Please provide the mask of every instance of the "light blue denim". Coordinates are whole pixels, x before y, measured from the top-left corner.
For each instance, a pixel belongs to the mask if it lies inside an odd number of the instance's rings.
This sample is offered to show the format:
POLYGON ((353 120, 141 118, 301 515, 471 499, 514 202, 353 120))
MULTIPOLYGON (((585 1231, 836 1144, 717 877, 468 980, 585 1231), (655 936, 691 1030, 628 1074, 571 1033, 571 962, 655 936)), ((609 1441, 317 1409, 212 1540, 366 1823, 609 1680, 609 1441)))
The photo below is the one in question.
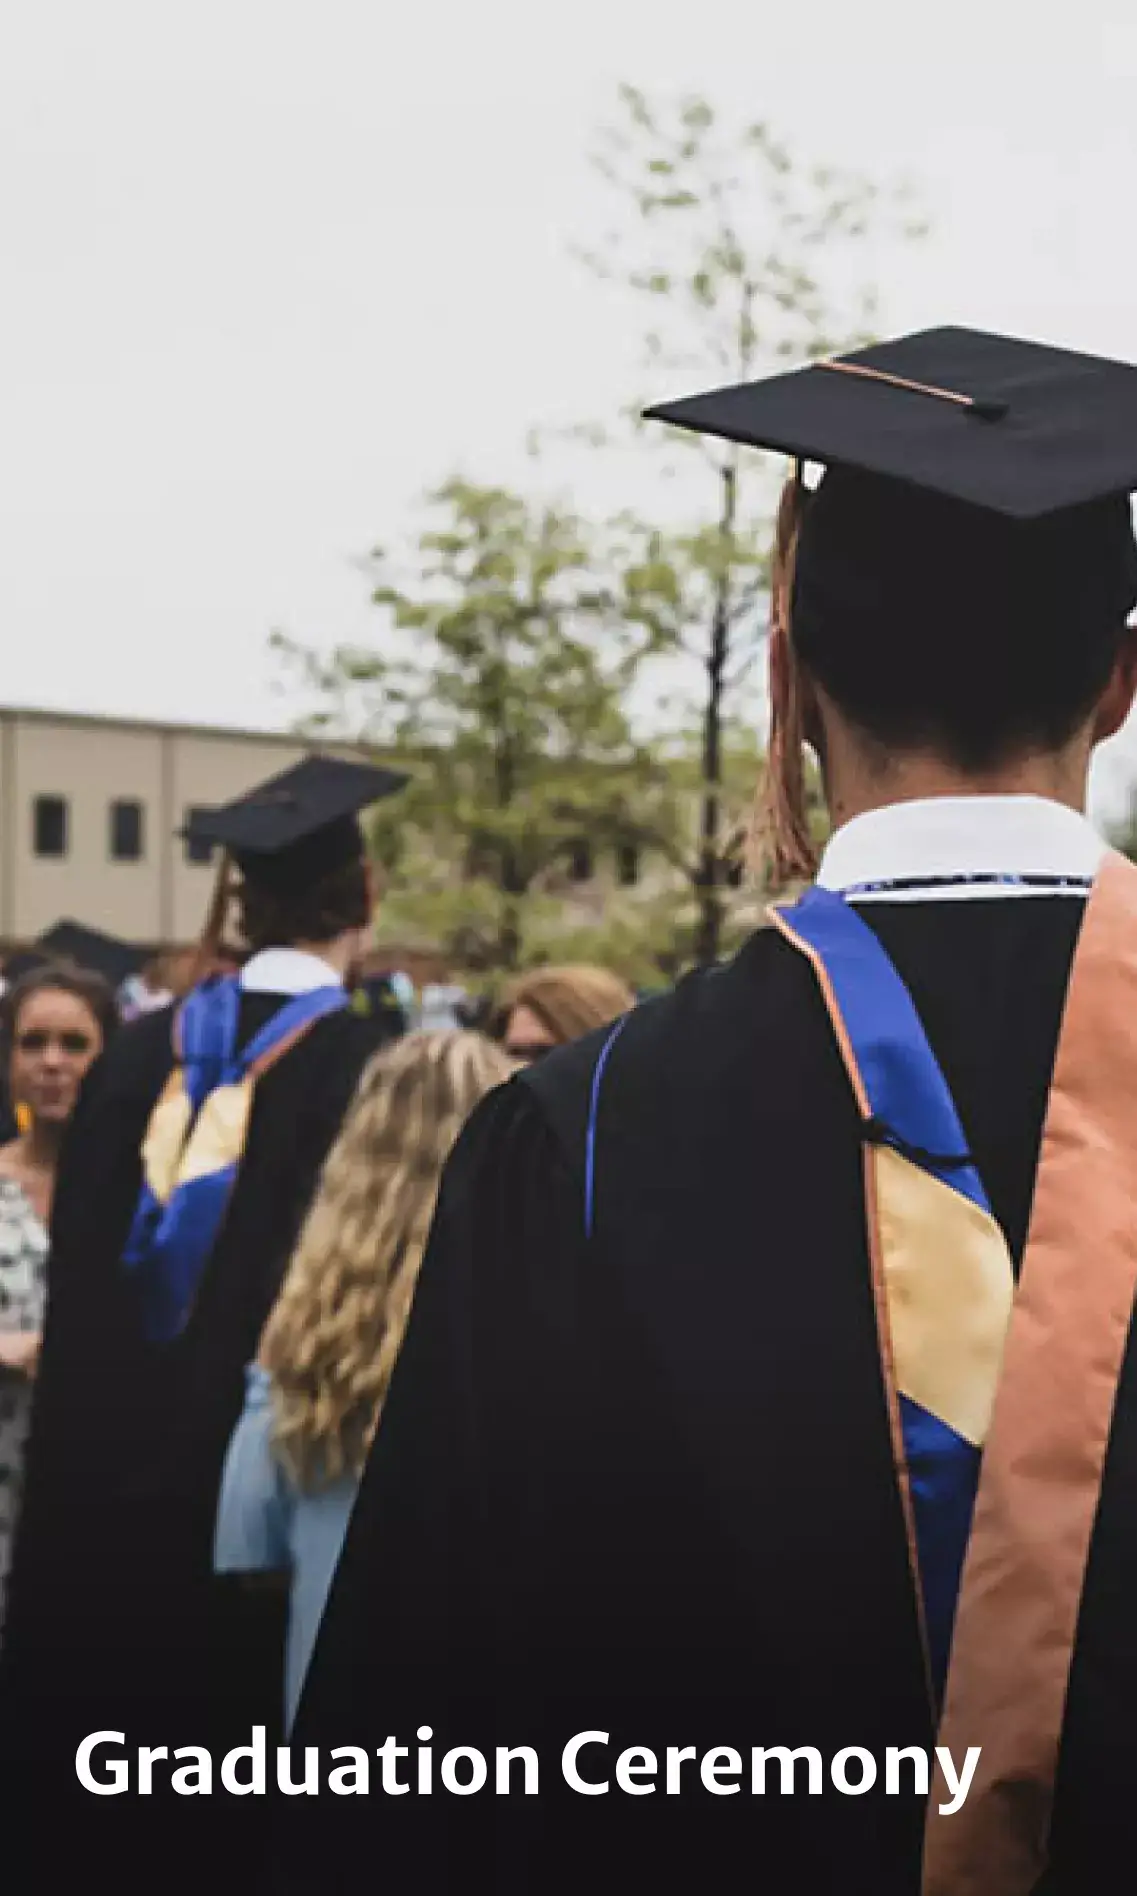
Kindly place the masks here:
POLYGON ((288 1571, 291 1577, 289 1622, 284 1687, 286 1729, 290 1732, 357 1491, 357 1482, 349 1476, 311 1494, 299 1491, 274 1455, 272 1444, 271 1378, 255 1363, 246 1369, 245 1405, 228 1447, 222 1479, 214 1544, 215 1571, 288 1571))

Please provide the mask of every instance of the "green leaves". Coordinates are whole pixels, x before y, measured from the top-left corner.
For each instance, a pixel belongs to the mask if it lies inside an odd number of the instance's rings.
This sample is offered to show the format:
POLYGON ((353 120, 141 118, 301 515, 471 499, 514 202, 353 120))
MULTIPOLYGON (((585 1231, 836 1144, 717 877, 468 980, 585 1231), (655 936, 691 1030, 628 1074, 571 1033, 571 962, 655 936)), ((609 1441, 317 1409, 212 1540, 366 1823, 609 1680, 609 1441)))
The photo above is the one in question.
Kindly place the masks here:
MULTIPOLYGON (((553 497, 453 476, 428 496, 418 534, 405 546, 375 548, 366 566, 374 607, 374 636, 362 645, 315 653, 277 634, 273 651, 312 703, 311 724, 397 750, 415 774, 412 788, 376 826, 375 846, 393 878, 382 925, 387 938, 428 940, 486 976, 521 959, 591 953, 641 981, 727 947, 755 912, 731 879, 758 777, 759 677, 768 610, 769 546, 778 485, 767 458, 638 421, 644 400, 571 432, 576 446, 650 452, 665 478, 647 491, 692 496, 685 512, 594 521, 553 497), (645 885, 625 891, 604 878, 619 847, 635 844, 644 853, 645 885), (566 859, 585 840, 600 864, 597 883, 566 897, 566 859)), ((871 285, 861 280, 870 240, 911 237, 921 224, 913 194, 799 155, 763 120, 733 124, 700 95, 654 96, 625 83, 594 158, 612 209, 608 233, 591 231, 583 265, 640 307, 649 399, 663 386, 738 380, 866 340, 876 321, 871 285)))
POLYGON ((488 966, 509 963, 520 951, 526 908, 544 898, 543 884, 561 855, 583 836, 625 837, 628 785, 640 767, 624 699, 640 656, 655 635, 642 613, 630 612, 621 556, 629 549, 628 525, 601 529, 549 500, 453 478, 428 497, 421 532, 401 556, 382 556, 371 576, 379 630, 374 649, 341 648, 328 659, 291 648, 328 707, 353 706, 351 728, 389 734, 430 761, 400 805, 401 831, 377 833, 384 858, 395 872, 394 913, 430 929, 444 925, 448 936, 461 927, 466 949, 488 966))
MULTIPOLYGON (((692 385, 747 379, 766 370, 853 345, 875 311, 870 292, 854 282, 867 241, 884 233, 910 238, 917 224, 910 193, 883 194, 872 181, 824 162, 803 162, 762 119, 730 127, 701 96, 650 97, 635 87, 622 86, 614 122, 603 134, 600 164, 615 214, 615 232, 593 260, 603 277, 642 298, 645 316, 644 362, 657 386, 662 370, 690 375, 692 385)), ((654 429, 640 435, 670 467, 682 454, 701 454, 707 469, 705 513, 686 526, 624 528, 630 546, 623 579, 625 613, 643 632, 649 657, 669 653, 695 683, 686 714, 699 728, 702 816, 699 858, 691 874, 699 894, 699 953, 714 955, 728 915, 720 878, 730 825, 738 820, 726 780, 739 725, 754 713, 755 660, 763 637, 771 523, 777 495, 763 456, 722 451, 676 431, 654 429)), ((673 811, 662 824, 672 856, 678 855, 673 811)))
POLYGON ((693 375, 718 363, 743 377, 763 361, 808 353, 811 335, 819 326, 842 337, 864 295, 849 279, 868 241, 883 237, 909 241, 924 228, 911 187, 882 189, 871 179, 823 161, 804 161, 762 120, 732 126, 706 98, 692 95, 650 97, 637 87, 619 87, 616 114, 597 142, 595 162, 609 189, 616 220, 607 240, 593 247, 589 265, 608 280, 672 310, 671 336, 664 335, 653 306, 649 327, 664 345, 656 354, 687 365, 693 375), (750 307, 741 322, 732 286, 746 286, 750 307))
POLYGON ((700 133, 708 132, 715 121, 715 114, 709 102, 702 98, 695 97, 686 99, 680 106, 680 120, 689 132, 700 133))

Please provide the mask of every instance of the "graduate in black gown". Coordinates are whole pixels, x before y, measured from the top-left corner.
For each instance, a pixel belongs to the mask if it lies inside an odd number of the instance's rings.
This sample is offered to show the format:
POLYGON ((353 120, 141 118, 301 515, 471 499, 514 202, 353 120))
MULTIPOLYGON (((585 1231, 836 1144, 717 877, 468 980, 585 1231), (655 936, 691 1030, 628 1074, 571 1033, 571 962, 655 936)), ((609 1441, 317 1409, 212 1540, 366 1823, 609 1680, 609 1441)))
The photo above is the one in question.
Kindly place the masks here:
MULTIPOLYGON (((16 1553, 0 1676, 0 1770, 13 1800, 26 1787, 28 1812, 65 1811, 75 1794, 75 1745, 92 1730, 119 1729, 134 1743, 246 1744, 254 1721, 274 1723, 282 1658, 284 1597, 211 1575, 211 1549, 221 1467, 250 1361, 328 1149, 383 1028, 351 1010, 346 983, 367 942, 373 901, 357 810, 403 785, 392 773, 316 756, 201 822, 201 838, 226 850, 223 873, 240 870, 236 912, 251 953, 240 974, 207 982, 182 1003, 127 1026, 86 1084, 61 1164, 51 1236, 51 1295, 29 1447, 26 1504, 16 1553), (193 1008, 228 1008, 236 1054, 258 1042, 272 1051, 251 1088, 251 1110, 229 1176, 205 1177, 155 1199, 150 1175, 173 1114, 175 1170, 209 1120, 214 1094, 177 1120, 193 1008), (169 1244, 166 1212, 178 1202, 195 1241, 212 1229, 212 1243, 169 1244), (162 1278, 172 1254, 182 1270, 180 1306, 162 1278), (144 1179, 143 1142, 156 1146, 144 1179)), ((66 1821, 52 1836, 29 1822, 37 1853, 68 1846, 66 1821)), ((122 1845, 87 1867, 117 1865, 122 1845)))
MULTIPOLYGON (((972 1225, 1003 1253, 1008 1302, 1024 1255, 1070 970, 1103 876, 1133 907, 1133 870, 1107 851, 1083 813, 1090 753, 1128 714, 1137 675, 1137 557, 1126 494, 1137 479, 1137 370, 951 329, 661 411, 665 420, 825 464, 813 492, 800 468, 783 505, 774 616, 768 841, 779 868, 816 881, 821 914, 847 913, 928 1043, 965 1146, 904 1140, 857 1099, 815 969, 780 928, 760 929, 729 966, 695 973, 622 1023, 533 1067, 483 1104, 452 1157, 403 1352, 318 1641, 292 1743, 409 1746, 429 1728, 436 1760, 447 1745, 533 1745, 542 1764, 538 1797, 479 1794, 297 1800, 277 1817, 295 1888, 339 1889, 334 1866, 370 1849, 385 1878, 433 1892, 706 1891, 735 1887, 866 1896, 1004 1896, 1117 1888, 1107 1865, 1137 1842, 1137 1359, 1124 1357, 1081 1604, 1052 1813, 1008 1795, 1001 1822, 1025 1829, 1034 1867, 1004 1878, 993 1849, 977 1876, 921 1870, 925 1801, 885 1787, 887 1747, 932 1747, 944 1698, 927 1635, 939 1606, 913 1578, 913 1468, 895 1422, 938 1418, 898 1399, 882 1350, 878 1272, 867 1228, 866 1154, 875 1149, 959 1207, 951 1167, 982 1181, 988 1209, 972 1225), (800 1765, 795 1796, 751 1791, 752 1747, 815 1747, 826 1770, 813 1796, 800 1765), (817 867, 810 854, 800 770, 803 738, 819 756, 835 834, 817 867), (848 1745, 872 1753, 880 1775, 862 1796, 838 1793, 828 1763, 848 1745), (561 1746, 583 1732, 602 1735, 579 1755, 590 1796, 563 1782, 561 1746), (697 1762, 718 1746, 736 1750, 743 1772, 713 1780, 697 1762), (664 1783, 666 1747, 690 1749, 674 1790, 664 1783), (636 1746, 638 1775, 617 1784, 617 1755, 636 1746)), ((1085 1091, 1137 1081, 1135 1021, 1119 1006, 1085 1091)), ((1057 1377, 1025 1406, 1041 1425, 1081 1427, 1082 1387, 1057 1377)), ((1038 1325, 1025 1351, 1059 1349, 1083 1320, 1076 1301, 1068 1323, 1038 1325)), ((973 1437, 941 1429, 929 1455, 971 1455, 973 1437)), ((1129 1245, 1121 1219, 1080 1280, 1129 1245)), ((984 1535, 1000 1505, 979 1487, 984 1535)), ((1022 1472, 999 1430, 997 1465, 1022 1472)), ((1030 1543, 1048 1557, 1045 1512, 1030 1543)), ((967 1740, 996 1745, 998 1719, 967 1740)))

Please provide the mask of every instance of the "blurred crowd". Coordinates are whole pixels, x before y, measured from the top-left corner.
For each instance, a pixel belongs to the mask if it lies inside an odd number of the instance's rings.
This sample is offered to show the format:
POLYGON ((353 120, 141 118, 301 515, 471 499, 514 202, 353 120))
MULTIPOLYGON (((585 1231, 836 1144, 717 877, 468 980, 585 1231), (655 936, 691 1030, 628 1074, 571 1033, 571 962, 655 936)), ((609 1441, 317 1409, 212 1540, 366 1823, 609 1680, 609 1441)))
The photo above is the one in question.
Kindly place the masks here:
MULTIPOLYGON (((246 1404, 226 1466, 218 1527, 218 1567, 288 1569, 293 1575, 293 1607, 286 1666, 288 1706, 294 1707, 361 1468, 405 1327, 443 1165, 462 1125, 484 1093, 553 1049, 602 1027, 636 1003, 623 980, 601 967, 539 967, 475 998, 462 984, 415 984, 404 971, 349 977, 353 1012, 374 1022, 379 1039, 326 1161, 314 1201, 247 1375, 246 1404)), ((0 998, 0 1093, 4 1121, 0 1157, 0 1641, 3 1636, 4 1585, 19 1511, 23 1457, 49 1287, 49 1227, 60 1151, 86 1075, 118 1030, 146 1016, 171 1013, 199 979, 236 975, 246 957, 234 947, 144 959, 127 944, 70 922, 7 961, 0 998)))

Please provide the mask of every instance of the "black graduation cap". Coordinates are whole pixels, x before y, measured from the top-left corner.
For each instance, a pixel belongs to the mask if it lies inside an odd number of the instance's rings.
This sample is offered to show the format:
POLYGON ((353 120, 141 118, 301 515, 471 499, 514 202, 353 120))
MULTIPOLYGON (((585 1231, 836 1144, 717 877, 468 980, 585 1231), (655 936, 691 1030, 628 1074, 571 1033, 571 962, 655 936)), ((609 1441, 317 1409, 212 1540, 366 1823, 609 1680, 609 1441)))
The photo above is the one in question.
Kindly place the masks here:
POLYGON ((1137 490, 1137 366, 958 326, 927 330, 758 381, 715 390, 651 407, 644 417, 815 463, 879 475, 1010 518, 1031 520, 1137 490))
POLYGON ((115 990, 132 975, 140 973, 150 958, 149 951, 79 922, 64 919, 58 922, 38 937, 31 947, 10 957, 4 968, 4 978, 10 984, 31 971, 57 961, 66 961, 101 976, 115 990))
POLYGON ((312 755, 228 804, 209 811, 196 811, 181 834, 192 841, 224 848, 247 877, 273 887, 301 887, 364 855, 365 846, 357 815, 367 807, 403 789, 409 780, 403 773, 324 755, 312 755))

